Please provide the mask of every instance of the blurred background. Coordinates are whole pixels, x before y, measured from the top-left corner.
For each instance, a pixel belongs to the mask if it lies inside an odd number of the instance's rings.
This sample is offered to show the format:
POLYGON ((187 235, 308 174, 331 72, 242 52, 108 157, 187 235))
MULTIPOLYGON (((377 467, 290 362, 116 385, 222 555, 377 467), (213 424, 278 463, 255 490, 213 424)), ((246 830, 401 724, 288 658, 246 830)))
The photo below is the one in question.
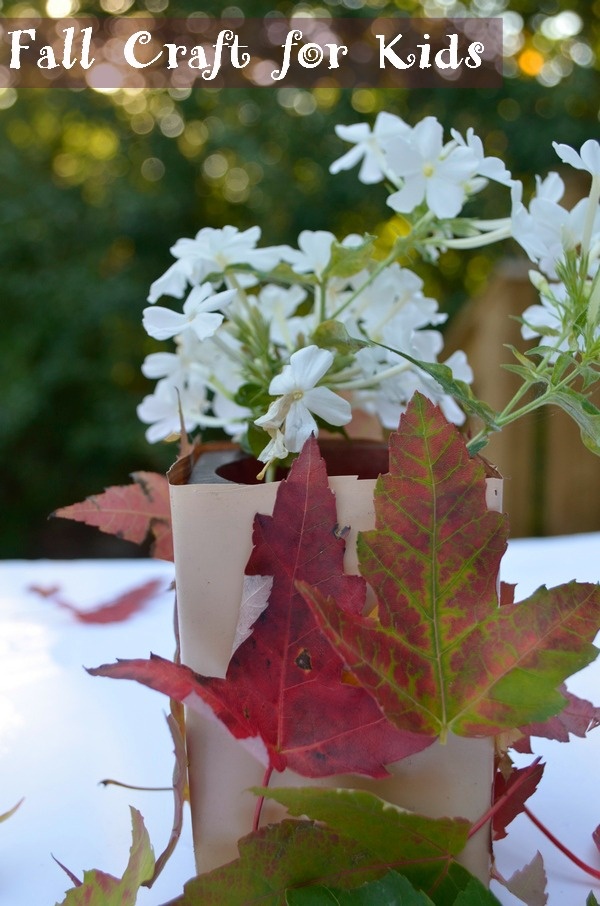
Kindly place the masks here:
MULTIPOLYGON (((47 518, 52 511, 116 484, 126 484, 135 469, 165 471, 176 455, 173 445, 149 445, 134 410, 151 385, 139 372, 145 354, 162 347, 146 337, 140 322, 149 286, 173 261, 168 250, 178 237, 194 235, 202 226, 261 226, 265 243, 295 243, 300 229, 328 229, 338 234, 385 228, 384 194, 359 186, 354 171, 330 178, 327 167, 346 148, 334 135, 334 124, 371 120, 384 108, 414 123, 429 113, 463 133, 470 125, 483 138, 487 153, 503 156, 509 168, 531 188, 535 174, 558 168, 552 140, 578 146, 599 134, 600 0, 430 0, 420 3, 409 0, 321 0, 309 4, 243 2, 243 15, 260 18, 274 8, 287 15, 303 9, 326 16, 503 16, 506 76, 500 90, 451 89, 402 91, 275 88, 126 92, 0 89, 0 255, 2 274, 0 349, 0 558, 17 558, 137 555, 135 548, 80 525, 47 518)), ((507 503, 514 535, 549 534, 600 529, 600 465, 554 411, 535 418, 498 438, 487 454, 507 477, 507 503)), ((534 300, 519 248, 504 243, 502 248, 442 256, 439 271, 422 268, 427 290, 449 314, 446 349, 465 348, 477 373, 476 392, 499 407, 510 397, 510 376, 498 367, 511 359, 502 344, 518 341, 519 325, 511 318, 534 300)), ((184 17, 198 10, 197 2, 160 0, 53 0, 16 3, 4 0, 2 16, 105 14, 184 17)), ((202 12, 223 17, 241 15, 238 7, 204 2, 202 12)), ((485 194, 492 217, 505 212, 506 197, 492 191, 485 194)), ((588 188, 569 184, 573 202, 588 188)))

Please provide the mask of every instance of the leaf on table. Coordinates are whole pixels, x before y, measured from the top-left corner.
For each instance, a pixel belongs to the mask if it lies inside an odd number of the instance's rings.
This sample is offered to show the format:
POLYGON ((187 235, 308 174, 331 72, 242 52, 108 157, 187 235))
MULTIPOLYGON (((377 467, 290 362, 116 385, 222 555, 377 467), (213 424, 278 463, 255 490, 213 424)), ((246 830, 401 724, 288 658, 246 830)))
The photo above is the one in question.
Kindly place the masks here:
POLYGON ((473 878, 468 871, 453 859, 466 843, 469 823, 463 819, 431 819, 405 812, 364 791, 303 788, 299 790, 267 790, 265 794, 288 805, 296 792, 301 796, 294 811, 317 811, 333 821, 284 820, 255 832, 239 841, 239 858, 187 883, 183 895, 168 906, 240 906, 282 906, 290 890, 313 884, 334 888, 351 889, 385 875, 391 870, 405 875, 414 886, 424 890, 436 905, 449 906, 473 878))
POLYGON ((521 769, 513 768, 509 776, 505 777, 501 771, 496 771, 494 781, 494 792, 493 796, 494 804, 503 803, 494 813, 492 821, 493 840, 498 840, 506 837, 506 828, 523 810, 525 802, 535 791, 543 775, 544 765, 537 758, 533 764, 521 769))
POLYGON ((286 894, 286 906, 432 906, 433 901, 424 893, 415 889, 407 878, 395 872, 389 872, 385 876, 350 890, 320 886, 311 886, 289 890, 286 894))
POLYGON ((28 590, 46 599, 50 600, 59 607, 70 612, 77 621, 90 624, 103 624, 124 621, 142 610, 152 599, 165 590, 165 583, 161 580, 149 580, 141 585, 120 594, 108 601, 104 602, 89 610, 82 609, 73 604, 63 597, 59 585, 46 588, 35 585, 29 586, 28 590))
POLYGON ((586 900, 586 906, 599 906, 598 902, 592 891, 591 890, 586 900))
POLYGON ((135 809, 131 807, 132 825, 132 843, 128 864, 122 878, 118 879, 102 871, 92 870, 84 872, 83 882, 68 891, 60 906, 135 906, 140 886, 151 877, 154 869, 154 857, 152 847, 141 814, 135 809))
POLYGON ((398 727, 422 734, 477 736, 493 735, 528 723, 544 721, 562 710, 566 698, 557 688, 566 677, 587 665, 598 653, 592 643, 600 624, 600 586, 573 582, 550 590, 542 586, 525 602, 499 606, 496 581, 507 538, 506 518, 486 508, 483 464, 470 458, 460 434, 428 400, 416 393, 402 418, 399 431, 390 437, 390 472, 378 479, 375 495, 376 529, 358 536, 360 571, 374 589, 378 602, 378 621, 350 612, 342 599, 304 582, 300 587, 326 637, 364 687, 371 692, 390 721, 398 727))
POLYGON ((125 486, 114 486, 97 495, 90 496, 85 501, 55 510, 53 516, 81 522, 128 541, 139 544, 143 543, 149 535, 153 536, 152 554, 155 558, 173 561, 173 551, 168 481, 164 476, 157 473, 140 471, 132 474, 135 483, 125 486))
POLYGON ((6 812, 0 814, 0 823, 1 823, 9 819, 19 808, 24 800, 23 798, 17 802, 13 807, 6 812))
POLYGON ((498 881, 511 893, 528 906, 545 906, 548 900, 547 889, 547 878, 541 854, 537 853, 531 862, 522 869, 517 871, 507 880, 498 878, 498 881))
POLYGON ((287 479, 280 484, 272 516, 257 515, 254 522, 253 549, 245 571, 248 576, 273 576, 273 584, 267 609, 257 618, 251 635, 232 656, 225 679, 202 677, 187 668, 154 657, 149 660, 122 661, 91 670, 91 674, 133 679, 159 690, 205 715, 208 706, 237 738, 262 741, 273 769, 280 771, 287 767, 312 777, 354 772, 376 777, 388 774, 384 766, 429 746, 433 737, 392 728, 371 695, 356 683, 347 681, 344 661, 325 640, 296 585, 300 579, 340 600, 347 611, 356 615, 364 608, 366 588, 362 577, 343 575, 344 538, 339 537, 334 495, 328 487, 326 470, 315 440, 311 438, 294 464, 287 479))
POLYGON ((590 702, 573 694, 563 685, 560 690, 566 700, 566 705, 557 715, 542 723, 535 723, 519 728, 524 735, 512 743, 512 748, 523 754, 531 754, 530 737, 535 736, 555 740, 562 742, 568 742, 571 734, 582 739, 592 730, 600 726, 600 708, 595 706, 590 702))
POLYGON ((70 879, 74 886, 74 887, 78 887, 82 886, 82 881, 67 867, 54 856, 52 855, 53 859, 56 863, 67 875, 70 879))

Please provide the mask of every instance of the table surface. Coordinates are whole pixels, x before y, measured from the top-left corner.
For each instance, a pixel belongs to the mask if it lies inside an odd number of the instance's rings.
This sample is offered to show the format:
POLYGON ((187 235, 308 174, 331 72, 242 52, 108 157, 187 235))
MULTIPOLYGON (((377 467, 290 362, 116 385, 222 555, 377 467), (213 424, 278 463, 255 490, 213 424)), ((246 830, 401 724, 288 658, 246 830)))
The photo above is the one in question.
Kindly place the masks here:
MULTIPOLYGON (((85 869, 98 868, 120 878, 126 865, 131 841, 130 805, 141 811, 156 853, 162 852, 170 833, 173 803, 170 792, 144 792, 99 784, 107 777, 138 786, 169 787, 173 768, 172 743, 166 723, 167 699, 137 684, 92 677, 82 669, 124 657, 146 657, 150 651, 171 658, 174 650, 172 564, 149 560, 88 561, 0 561, 0 815, 24 797, 21 808, 0 827, 0 906, 51 906, 62 901, 71 882, 52 856, 81 878, 85 869), (78 620, 58 599, 88 612, 153 578, 160 583, 158 593, 140 610, 124 620, 100 624, 78 620), (39 590, 56 590, 44 597, 39 590)), ((527 804, 577 856, 600 870, 600 855, 591 837, 600 820, 600 790, 597 779, 600 756, 600 729, 581 739, 564 744, 535 738, 533 754, 542 756, 547 768, 539 787, 527 804)), ((568 580, 598 581, 600 567, 600 534, 512 541, 503 562, 502 579, 518 583, 516 599, 522 599, 541 584, 552 586, 568 580)), ((508 837, 495 846, 498 869, 506 878, 529 862, 538 850, 543 855, 548 878, 549 906, 583 906, 590 889, 600 898, 600 883, 573 866, 523 815, 510 824, 508 837)), ((160 906, 182 892, 184 882, 194 875, 190 820, 187 808, 183 833, 174 855, 153 887, 139 891, 139 906, 160 906)), ((600 705, 600 665, 597 661, 569 681, 568 688, 600 705)), ((507 906, 521 902, 494 884, 495 895, 507 906)), ((531 763, 533 756, 519 756, 518 765, 531 763)))

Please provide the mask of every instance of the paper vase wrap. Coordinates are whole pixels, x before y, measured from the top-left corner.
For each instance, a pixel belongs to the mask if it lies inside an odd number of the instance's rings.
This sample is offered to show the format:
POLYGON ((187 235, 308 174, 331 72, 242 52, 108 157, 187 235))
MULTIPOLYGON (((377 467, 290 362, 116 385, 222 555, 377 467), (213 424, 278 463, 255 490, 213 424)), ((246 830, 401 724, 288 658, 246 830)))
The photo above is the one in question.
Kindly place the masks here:
MULTIPOLYGON (((227 444, 207 445, 174 465, 169 472, 181 656, 182 663, 205 676, 224 677, 232 650, 242 596, 245 567, 252 549, 252 529, 255 513, 272 514, 279 482, 253 483, 259 466, 227 444)), ((265 767, 216 720, 186 708, 186 735, 194 844, 198 873, 203 873, 238 857, 237 840, 251 831, 256 800, 248 788, 261 785, 265 767)), ((463 817, 474 822, 490 807, 493 776, 493 739, 463 739, 451 735, 444 746, 436 742, 424 751, 388 766, 391 776, 379 781, 353 775, 308 779, 289 770, 272 776, 272 786, 321 785, 365 789, 402 807, 430 817, 463 817)), ((351 527, 346 539, 345 572, 357 575, 356 533, 375 528, 374 493, 377 474, 387 471, 387 447, 370 442, 324 442, 319 444, 328 466, 329 484, 335 495, 338 524, 351 527), (352 457, 345 463, 340 461, 331 448, 352 457)), ((490 844, 485 831, 472 837, 459 860, 486 884, 489 880, 490 844)), ((489 509, 502 511, 502 479, 488 477, 486 498, 489 509)), ((266 800, 260 824, 281 820, 286 813, 280 805, 266 800)))

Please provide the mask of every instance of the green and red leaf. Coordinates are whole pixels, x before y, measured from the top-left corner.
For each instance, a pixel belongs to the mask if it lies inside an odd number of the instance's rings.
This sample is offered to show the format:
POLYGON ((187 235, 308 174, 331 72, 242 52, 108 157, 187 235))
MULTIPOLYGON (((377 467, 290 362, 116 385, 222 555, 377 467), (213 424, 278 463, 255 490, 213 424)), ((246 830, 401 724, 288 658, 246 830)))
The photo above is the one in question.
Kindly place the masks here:
POLYGON ((394 871, 406 876, 414 887, 426 892, 434 903, 443 906, 454 903, 458 895, 469 887, 473 877, 454 859, 466 843, 469 823, 463 819, 432 819, 406 812, 364 791, 314 788, 288 788, 261 792, 284 804, 295 814, 307 814, 319 822, 283 820, 239 840, 239 859, 188 882, 182 897, 171 902, 170 906, 191 906, 200 902, 205 906, 259 906, 285 906, 287 893, 293 889, 306 889, 310 885, 323 885, 349 890, 394 871))
MULTIPOLYGON (((141 814, 135 809, 131 807, 132 825, 132 843, 128 864, 121 880, 99 870, 84 871, 83 882, 77 882, 74 888, 70 889, 60 906, 134 906, 141 885, 152 877, 154 866, 154 857, 152 847, 141 814)), ((67 872, 72 880, 76 880, 71 873, 67 872)))
POLYGON ((486 508, 483 465, 470 457, 458 432, 427 399, 416 394, 402 419, 399 432, 390 438, 390 472, 379 479, 375 493, 376 529, 362 534, 358 543, 360 570, 374 590, 378 601, 377 620, 350 613, 340 598, 304 583, 301 588, 324 634, 358 680, 373 695, 388 718, 399 728, 445 737, 449 731, 466 736, 492 735, 532 722, 543 722, 563 709, 566 700, 558 688, 566 677, 584 667, 598 655, 592 643, 599 627, 600 591, 598 585, 570 583, 551 590, 541 587, 524 603, 498 605, 498 568, 506 546, 507 528, 505 517, 486 508))
POLYGON ((523 736, 515 741, 510 746, 519 752, 531 754, 530 737, 538 737, 555 740, 562 742, 568 742, 571 735, 584 739, 590 731, 600 726, 600 708, 595 706, 590 702, 573 694, 563 685, 560 690, 566 700, 565 706, 557 715, 542 723, 534 723, 519 728, 523 736))

